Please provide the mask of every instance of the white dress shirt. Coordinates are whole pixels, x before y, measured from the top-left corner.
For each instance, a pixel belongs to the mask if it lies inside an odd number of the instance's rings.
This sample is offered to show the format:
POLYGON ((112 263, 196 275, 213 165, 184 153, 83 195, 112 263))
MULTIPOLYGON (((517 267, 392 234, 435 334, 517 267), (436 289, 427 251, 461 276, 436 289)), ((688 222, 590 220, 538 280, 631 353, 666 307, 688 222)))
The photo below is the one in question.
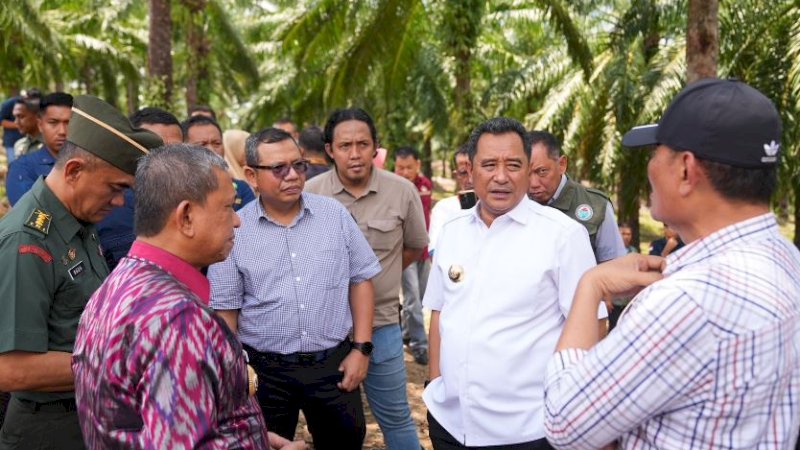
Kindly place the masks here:
POLYGON ((442 199, 437 202, 431 210, 429 232, 429 253, 433 255, 439 235, 444 224, 451 219, 463 211, 460 204, 458 196, 454 196, 442 199))
MULTIPOLYGON (((595 264, 586 229, 556 209, 537 204, 526 197, 513 210, 499 217, 488 228, 478 215, 479 205, 446 223, 439 237, 424 301, 426 307, 440 312, 440 368, 442 376, 432 380, 422 395, 429 411, 444 428, 464 445, 473 446, 506 445, 544 438, 544 379, 546 364, 553 353, 580 277, 595 264), (460 273, 462 278, 456 282, 448 276, 460 273)), ((606 316, 605 308, 601 305, 601 318, 606 316)))

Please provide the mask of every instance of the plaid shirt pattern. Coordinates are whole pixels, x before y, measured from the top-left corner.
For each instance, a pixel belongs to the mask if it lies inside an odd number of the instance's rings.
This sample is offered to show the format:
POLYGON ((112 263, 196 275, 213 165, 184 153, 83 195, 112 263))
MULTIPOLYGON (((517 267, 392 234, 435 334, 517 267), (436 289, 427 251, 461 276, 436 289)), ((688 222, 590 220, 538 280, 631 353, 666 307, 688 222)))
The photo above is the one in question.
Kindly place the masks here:
POLYGON ((765 214, 727 227, 689 245, 667 258, 665 278, 642 291, 623 315, 616 329, 589 351, 567 349, 555 354, 549 363, 545 387, 545 426, 550 442, 559 449, 595 449, 618 439, 621 449, 793 449, 800 422, 800 252, 780 234, 773 214, 765 214))

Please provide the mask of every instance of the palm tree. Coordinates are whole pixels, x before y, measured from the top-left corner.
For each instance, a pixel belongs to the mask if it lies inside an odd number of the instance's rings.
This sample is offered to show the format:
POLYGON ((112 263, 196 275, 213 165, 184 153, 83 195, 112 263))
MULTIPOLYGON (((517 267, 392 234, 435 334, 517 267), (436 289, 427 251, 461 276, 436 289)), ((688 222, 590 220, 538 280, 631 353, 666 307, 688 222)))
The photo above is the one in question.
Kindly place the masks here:
POLYGON ((691 83, 699 79, 717 77, 717 61, 719 50, 719 38, 718 22, 719 0, 688 0, 689 6, 688 11, 686 49, 687 73, 687 82, 691 83))

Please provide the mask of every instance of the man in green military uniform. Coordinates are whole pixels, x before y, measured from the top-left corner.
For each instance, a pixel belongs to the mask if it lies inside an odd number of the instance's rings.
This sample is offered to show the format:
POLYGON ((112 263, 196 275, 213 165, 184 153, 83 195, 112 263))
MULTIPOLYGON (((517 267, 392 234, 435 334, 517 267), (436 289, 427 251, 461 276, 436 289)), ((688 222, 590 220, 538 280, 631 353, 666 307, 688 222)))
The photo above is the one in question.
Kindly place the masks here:
POLYGON ((79 96, 74 99, 73 113, 68 126, 67 140, 49 176, 39 179, 0 222, 0 326, 0 390, 13 393, 0 434, 0 449, 78 449, 84 447, 75 406, 71 357, 79 318, 88 299, 109 274, 94 225, 123 201, 123 190, 133 184, 137 159, 162 143, 161 139, 149 131, 133 128, 128 120, 112 106, 95 97, 79 96))
POLYGON ((528 195, 534 201, 558 209, 584 226, 589 233, 591 245, 598 263, 623 256, 627 253, 616 223, 612 206, 607 196, 601 191, 586 187, 569 179, 565 173, 567 166, 567 157, 561 154, 558 142, 552 134, 542 131, 533 131, 528 133, 532 148, 530 182, 528 195))

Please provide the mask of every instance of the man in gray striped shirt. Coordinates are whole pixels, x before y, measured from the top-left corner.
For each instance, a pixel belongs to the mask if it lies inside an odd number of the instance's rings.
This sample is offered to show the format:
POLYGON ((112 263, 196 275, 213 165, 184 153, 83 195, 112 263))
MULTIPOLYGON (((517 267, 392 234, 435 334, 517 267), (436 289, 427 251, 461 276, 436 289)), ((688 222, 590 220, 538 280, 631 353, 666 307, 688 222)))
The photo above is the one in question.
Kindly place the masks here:
POLYGON ((212 288, 211 304, 238 335, 258 375, 259 402, 270 430, 290 440, 294 437, 299 410, 303 409, 316 449, 360 449, 365 435, 365 423, 359 388, 369 366, 374 310, 374 294, 371 279, 381 271, 378 260, 349 212, 335 200, 302 192, 308 165, 295 141, 285 131, 270 127, 249 137, 246 143, 246 176, 259 195, 259 200, 250 203, 239 211, 242 224, 236 231, 236 242, 229 259, 210 267, 208 275, 212 288), (347 338, 352 329, 353 341, 347 338))

